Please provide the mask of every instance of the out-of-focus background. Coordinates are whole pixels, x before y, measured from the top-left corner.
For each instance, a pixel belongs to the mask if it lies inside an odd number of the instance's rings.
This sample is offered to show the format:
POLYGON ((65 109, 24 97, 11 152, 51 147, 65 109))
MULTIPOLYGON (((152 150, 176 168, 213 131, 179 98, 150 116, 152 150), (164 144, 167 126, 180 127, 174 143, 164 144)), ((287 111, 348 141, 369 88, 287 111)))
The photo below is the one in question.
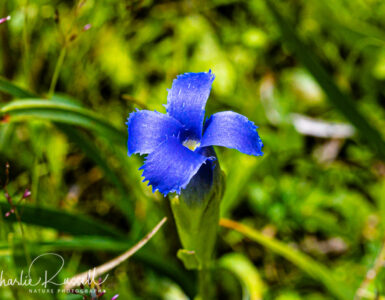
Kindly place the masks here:
MULTIPOLYGON (((247 225, 255 236, 247 237, 227 228, 220 228, 214 272, 214 284, 218 299, 277 299, 282 300, 315 299, 377 299, 385 294, 384 249, 385 175, 383 135, 385 131, 385 2, 376 0, 294 1, 239 1, 233 0, 193 1, 144 1, 115 0, 103 1, 14 0, 0 2, 0 18, 10 15, 10 20, 0 24, 0 180, 5 189, 0 194, 0 269, 4 271, 3 278, 18 278, 30 259, 50 251, 65 257, 65 265, 57 279, 68 277, 111 259, 135 244, 165 215, 169 216, 169 222, 141 251, 112 271, 106 285, 108 299, 119 293, 121 299, 187 299, 195 294, 195 274, 185 270, 174 254, 180 247, 167 200, 141 182, 141 158, 126 156, 126 118, 135 108, 165 111, 167 92, 177 74, 212 70, 216 76, 206 110, 207 116, 219 111, 232 110, 245 115, 259 126, 258 130, 265 145, 263 157, 251 157, 232 150, 217 148, 220 163, 227 176, 227 187, 221 209, 222 216, 247 225), (22 200, 25 189, 31 190, 31 196, 22 200), (20 201, 15 214, 9 201, 16 205, 20 201)), ((5 286, 0 284, 0 299, 82 299, 79 295, 31 293, 27 287, 5 286)), ((57 260, 46 256, 38 268, 57 270, 57 260)))

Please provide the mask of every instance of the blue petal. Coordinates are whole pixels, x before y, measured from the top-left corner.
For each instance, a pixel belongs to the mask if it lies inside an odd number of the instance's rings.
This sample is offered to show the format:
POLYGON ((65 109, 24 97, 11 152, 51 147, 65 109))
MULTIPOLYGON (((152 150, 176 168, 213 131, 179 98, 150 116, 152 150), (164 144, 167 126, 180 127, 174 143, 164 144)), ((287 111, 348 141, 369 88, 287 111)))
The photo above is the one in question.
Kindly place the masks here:
POLYGON ((192 178, 189 183, 186 187, 181 193, 181 197, 189 204, 199 202, 203 202, 205 198, 209 195, 212 188, 213 187, 214 175, 220 175, 220 169, 216 154, 213 147, 207 147, 201 148, 199 147, 194 151, 210 159, 207 160, 206 163, 202 165, 198 171, 192 178))
POLYGON ((166 141, 162 144, 153 152, 146 157, 144 165, 140 168, 143 172, 142 176, 146 178, 142 181, 149 181, 148 185, 152 185, 154 191, 159 190, 162 194, 166 195, 171 192, 175 192, 180 194, 181 190, 187 186, 191 179, 197 172, 201 166, 208 158, 196 152, 190 150, 182 145, 178 137, 168 137, 166 141))
POLYGON ((167 136, 178 136, 182 130, 183 125, 173 118, 165 114, 146 110, 142 110, 131 113, 126 124, 128 125, 128 155, 135 153, 146 154, 150 153, 156 149, 161 144, 165 141, 167 136))
POLYGON ((193 73, 188 73, 178 76, 173 82, 172 87, 169 91, 168 95, 166 108, 168 114, 176 119, 183 124, 190 133, 190 139, 200 140, 202 134, 202 130, 206 103, 210 93, 212 83, 215 77, 209 70, 209 72, 193 73))
POLYGON ((258 126, 256 126, 244 116, 234 112, 229 111, 225 112, 222 112, 212 115, 205 125, 205 131, 200 145, 201 147, 212 146, 224 146, 224 147, 236 149, 241 152, 246 154, 259 156, 263 155, 262 149, 263 144, 256 130, 258 126))

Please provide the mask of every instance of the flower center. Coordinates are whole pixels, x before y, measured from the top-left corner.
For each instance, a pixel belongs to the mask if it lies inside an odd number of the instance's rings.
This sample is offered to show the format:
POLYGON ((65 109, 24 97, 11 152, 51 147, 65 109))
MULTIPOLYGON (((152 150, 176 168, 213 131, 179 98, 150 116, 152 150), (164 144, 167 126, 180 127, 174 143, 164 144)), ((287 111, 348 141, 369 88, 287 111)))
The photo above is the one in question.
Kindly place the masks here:
POLYGON ((184 146, 189 149, 193 151, 200 145, 200 142, 199 141, 191 140, 188 139, 183 142, 183 146, 184 146))

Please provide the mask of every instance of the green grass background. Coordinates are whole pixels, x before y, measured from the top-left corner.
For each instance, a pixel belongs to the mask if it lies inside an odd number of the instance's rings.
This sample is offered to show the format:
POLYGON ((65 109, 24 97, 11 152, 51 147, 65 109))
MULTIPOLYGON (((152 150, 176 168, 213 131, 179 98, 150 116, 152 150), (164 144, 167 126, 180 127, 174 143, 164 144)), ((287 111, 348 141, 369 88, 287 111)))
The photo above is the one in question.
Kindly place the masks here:
MULTIPOLYGON (((376 0, 290 1, 257 0, 169 1, 90 0, 84 1, 30 0, 0 1, 0 17, 11 15, 11 20, 0 25, 0 176, 2 186, 7 182, 5 163, 10 163, 8 190, 16 203, 26 187, 33 195, 18 207, 24 230, 28 255, 26 259, 20 227, 15 216, 3 217, 10 208, 2 191, 0 195, 0 271, 4 269, 4 277, 18 277, 22 269, 26 269, 28 258, 49 252, 59 253, 67 261, 59 278, 68 277, 109 260, 136 243, 165 215, 169 217, 167 225, 140 251, 110 274, 107 286, 107 300, 119 292, 121 299, 185 299, 195 294, 195 274, 185 270, 174 254, 180 247, 167 200, 141 182, 139 168, 143 158, 126 156, 126 118, 135 108, 165 111, 167 92, 177 74, 212 70, 216 76, 206 111, 207 116, 219 111, 232 110, 245 115, 259 126, 259 133, 265 145, 263 157, 250 157, 229 149, 216 148, 221 165, 227 176, 227 186, 222 205, 222 216, 246 224, 249 231, 246 237, 222 227, 219 232, 214 279, 218 299, 351 299, 376 261, 382 263, 381 249, 384 241, 385 185, 385 148, 383 138, 385 131, 385 2, 376 0), (347 138, 323 138, 301 134, 292 123, 297 113, 319 120, 349 124, 355 128, 354 135, 347 138), (91 30, 83 31, 85 24, 92 24, 91 30)), ((0 287, 0 299, 82 299, 72 295, 32 295, 25 287, 0 287)), ((385 295, 385 274, 380 267, 377 275, 365 288, 366 300, 385 295)), ((46 261, 39 267, 57 269, 57 261, 46 261)))

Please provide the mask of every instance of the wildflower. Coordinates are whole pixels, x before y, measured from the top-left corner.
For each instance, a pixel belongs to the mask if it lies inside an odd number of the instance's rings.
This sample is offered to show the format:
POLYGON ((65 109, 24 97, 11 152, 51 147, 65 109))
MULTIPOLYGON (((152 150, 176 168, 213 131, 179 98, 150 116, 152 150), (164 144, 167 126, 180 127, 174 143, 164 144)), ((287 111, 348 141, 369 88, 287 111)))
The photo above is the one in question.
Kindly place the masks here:
MULTIPOLYGON (((3 188, 4 190, 4 195, 11 208, 10 209, 9 211, 5 213, 5 217, 7 218, 13 214, 15 214, 17 215, 16 207, 11 196, 8 191, 7 186, 9 182, 9 174, 10 166, 8 162, 7 161, 5 168, 7 169, 5 170, 6 176, 6 182, 3 188)), ((18 205, 24 200, 25 200, 31 196, 31 192, 29 189, 25 189, 23 194, 19 201, 15 204, 18 205)))
MULTIPOLYGON (((12 198, 7 191, 6 191, 5 191, 4 195, 11 207, 11 209, 7 212, 5 213, 5 217, 8 218, 11 214, 15 214, 16 210, 16 206, 14 204, 12 200, 12 198)), ((22 196, 18 202, 17 203, 18 206, 23 200, 25 200, 31 196, 31 192, 29 189, 25 189, 25 190, 22 196)), ((5 190, 7 190, 6 186, 5 189, 5 190)))
POLYGON ((29 189, 25 189, 24 193, 22 197, 24 199, 25 199, 31 196, 31 191, 29 189))
POLYGON ((5 23, 5 22, 10 20, 11 18, 11 16, 6 16, 8 17, 0 18, 0 24, 5 23))
POLYGON ((197 173, 200 177, 208 175, 211 168, 215 167, 216 156, 212 146, 221 146, 235 149, 246 154, 259 156, 263 154, 261 150, 263 144, 256 130, 256 126, 244 116, 231 111, 221 112, 214 114, 204 123, 205 107, 215 75, 210 72, 188 73, 179 76, 173 82, 172 87, 168 93, 166 109, 168 113, 164 114, 155 111, 141 110, 131 113, 128 119, 128 156, 136 153, 147 155, 144 165, 140 168, 143 172, 144 181, 149 181, 148 185, 152 185, 154 193, 157 189, 164 195, 173 192, 180 194, 182 189, 185 189, 197 173))
POLYGON ((88 31, 92 26, 91 24, 86 24, 83 28, 82 30, 84 31, 88 31))

